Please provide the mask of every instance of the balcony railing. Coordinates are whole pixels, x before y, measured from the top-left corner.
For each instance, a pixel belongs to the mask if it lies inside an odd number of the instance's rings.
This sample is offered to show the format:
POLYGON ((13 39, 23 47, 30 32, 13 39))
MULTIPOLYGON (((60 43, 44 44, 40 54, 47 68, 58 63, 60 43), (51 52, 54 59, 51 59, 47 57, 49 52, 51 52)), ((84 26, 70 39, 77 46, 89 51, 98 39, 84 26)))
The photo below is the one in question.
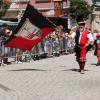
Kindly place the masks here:
POLYGON ((12 3, 15 3, 13 2, 18 3, 26 3, 30 0, 11 0, 12 3))

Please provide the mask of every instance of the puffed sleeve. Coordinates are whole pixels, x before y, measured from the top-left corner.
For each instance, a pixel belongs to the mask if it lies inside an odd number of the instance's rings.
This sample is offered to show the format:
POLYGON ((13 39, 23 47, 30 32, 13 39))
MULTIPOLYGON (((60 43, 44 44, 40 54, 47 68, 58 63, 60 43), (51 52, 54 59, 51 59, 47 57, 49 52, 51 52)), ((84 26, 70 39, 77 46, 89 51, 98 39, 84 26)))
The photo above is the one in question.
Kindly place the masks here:
POLYGON ((93 42, 94 40, 92 33, 89 33, 88 36, 89 41, 93 42))

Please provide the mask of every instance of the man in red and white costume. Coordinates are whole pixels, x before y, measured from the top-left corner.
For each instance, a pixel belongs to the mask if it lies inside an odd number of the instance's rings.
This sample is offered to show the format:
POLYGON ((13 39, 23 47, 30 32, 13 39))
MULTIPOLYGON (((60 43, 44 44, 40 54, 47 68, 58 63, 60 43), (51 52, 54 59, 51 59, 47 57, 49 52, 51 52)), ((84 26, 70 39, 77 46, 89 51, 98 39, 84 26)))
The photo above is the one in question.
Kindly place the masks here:
POLYGON ((95 49, 94 55, 98 57, 97 58, 98 62, 97 62, 96 66, 99 66, 100 64, 100 32, 99 34, 97 30, 96 29, 94 35, 95 43, 94 41, 95 49))
POLYGON ((87 28, 85 28, 85 23, 84 22, 80 22, 78 27, 76 31, 77 32, 72 33, 70 37, 73 38, 75 38, 75 49, 76 61, 78 62, 79 66, 79 72, 82 74, 84 74, 84 68, 86 60, 86 55, 89 50, 92 46, 94 41, 93 36, 87 28))

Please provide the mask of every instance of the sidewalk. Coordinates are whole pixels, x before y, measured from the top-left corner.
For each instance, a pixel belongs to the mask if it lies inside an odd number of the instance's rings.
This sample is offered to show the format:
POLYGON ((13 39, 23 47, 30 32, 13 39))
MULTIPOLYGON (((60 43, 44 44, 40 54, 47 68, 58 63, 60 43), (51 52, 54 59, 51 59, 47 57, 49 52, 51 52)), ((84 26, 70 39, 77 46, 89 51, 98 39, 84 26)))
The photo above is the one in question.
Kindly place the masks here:
POLYGON ((40 60, 38 61, 34 61, 29 63, 15 64, 8 65, 4 67, 0 67, 0 100, 100 100, 100 66, 95 66, 96 61, 96 57, 93 56, 93 52, 89 52, 88 56, 87 57, 86 69, 85 74, 80 74, 78 71, 77 73, 78 65, 76 61, 74 61, 75 57, 73 54, 69 55, 65 55, 63 56, 45 59, 40 60))

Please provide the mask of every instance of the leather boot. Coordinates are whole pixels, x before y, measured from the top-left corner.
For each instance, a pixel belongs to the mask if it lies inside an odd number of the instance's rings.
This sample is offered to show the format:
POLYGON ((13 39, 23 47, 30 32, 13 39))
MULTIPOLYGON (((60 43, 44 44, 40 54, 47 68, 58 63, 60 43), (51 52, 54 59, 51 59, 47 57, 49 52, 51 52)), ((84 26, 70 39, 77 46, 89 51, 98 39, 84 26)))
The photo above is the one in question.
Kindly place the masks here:
POLYGON ((84 74, 84 70, 85 62, 81 62, 79 63, 80 67, 80 73, 83 74, 84 74))

